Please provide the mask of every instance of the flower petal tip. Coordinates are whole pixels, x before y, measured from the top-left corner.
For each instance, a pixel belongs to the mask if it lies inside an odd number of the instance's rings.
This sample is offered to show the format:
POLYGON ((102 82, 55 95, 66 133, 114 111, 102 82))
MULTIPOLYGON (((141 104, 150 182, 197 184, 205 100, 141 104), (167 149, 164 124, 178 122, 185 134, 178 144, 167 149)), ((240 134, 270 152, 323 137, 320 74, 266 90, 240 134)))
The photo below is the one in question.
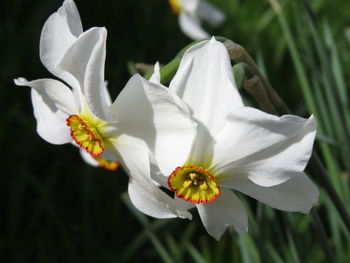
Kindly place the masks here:
POLYGON ((181 210, 177 210, 176 213, 177 214, 179 218, 192 220, 193 217, 191 213, 186 211, 186 212, 181 210))
POLYGON ((19 86, 26 86, 28 82, 28 80, 22 77, 18 77, 20 78, 17 78, 13 80, 16 85, 19 86))

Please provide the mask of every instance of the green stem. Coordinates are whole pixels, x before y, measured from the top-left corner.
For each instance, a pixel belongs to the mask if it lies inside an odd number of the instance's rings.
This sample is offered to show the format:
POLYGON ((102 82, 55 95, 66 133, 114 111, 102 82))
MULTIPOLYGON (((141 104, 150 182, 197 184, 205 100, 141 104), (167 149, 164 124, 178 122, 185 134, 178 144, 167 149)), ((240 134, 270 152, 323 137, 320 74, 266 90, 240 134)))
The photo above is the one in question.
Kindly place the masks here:
POLYGON ((328 175, 319 158, 315 152, 313 152, 309 164, 311 170, 312 170, 314 175, 317 176, 318 181, 326 190, 327 188, 327 192, 332 200, 340 215, 348 229, 350 229, 350 219, 349 215, 345 209, 343 205, 343 203, 339 196, 333 187, 328 175))
POLYGON ((323 225, 318 214, 317 210, 313 209, 312 208, 311 214, 313 218, 313 222, 315 230, 316 233, 321 243, 321 245, 323 249, 323 251, 327 259, 327 262, 338 262, 335 258, 333 254, 332 250, 328 241, 327 238, 323 225))
MULTIPOLYGON (((183 49, 179 51, 174 59, 160 69, 161 81, 162 84, 169 82, 172 79, 176 72, 180 64, 180 62, 184 53, 191 47, 196 44, 204 40, 209 40, 209 38, 206 39, 200 40, 198 40, 193 42, 183 48, 183 49)), ((148 80, 149 80, 152 75, 154 72, 154 70, 151 70, 144 74, 144 78, 148 80)), ((223 42, 227 40, 225 37, 217 36, 216 35, 216 40, 219 41, 223 42)))
POLYGON ((284 113, 291 112, 285 103, 282 99, 281 99, 277 93, 272 87, 265 77, 261 72, 253 59, 243 47, 236 43, 230 40, 226 40, 224 43, 230 55, 230 58, 237 63, 244 63, 249 66, 252 72, 259 78, 263 85, 266 91, 266 93, 273 107, 277 109, 277 111, 284 113))

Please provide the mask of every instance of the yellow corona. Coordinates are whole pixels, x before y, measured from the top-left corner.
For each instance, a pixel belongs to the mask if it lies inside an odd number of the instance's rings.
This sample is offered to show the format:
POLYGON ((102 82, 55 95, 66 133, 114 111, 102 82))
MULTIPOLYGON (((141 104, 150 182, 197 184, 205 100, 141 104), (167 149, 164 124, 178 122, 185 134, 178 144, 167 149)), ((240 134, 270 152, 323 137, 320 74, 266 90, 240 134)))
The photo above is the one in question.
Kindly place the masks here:
POLYGON ((220 189, 215 179, 209 172, 209 171, 201 167, 195 166, 184 166, 176 168, 168 178, 168 184, 171 190, 175 191, 176 195, 181 198, 187 201, 192 202, 197 204, 210 202, 216 199, 220 194, 220 189))
POLYGON ((87 114, 83 114, 79 115, 70 115, 67 119, 67 124, 70 128, 72 138, 79 146, 83 148, 94 157, 100 156, 104 151, 105 147, 105 143, 102 136, 100 128, 104 127, 104 121, 96 118, 92 118, 87 114))

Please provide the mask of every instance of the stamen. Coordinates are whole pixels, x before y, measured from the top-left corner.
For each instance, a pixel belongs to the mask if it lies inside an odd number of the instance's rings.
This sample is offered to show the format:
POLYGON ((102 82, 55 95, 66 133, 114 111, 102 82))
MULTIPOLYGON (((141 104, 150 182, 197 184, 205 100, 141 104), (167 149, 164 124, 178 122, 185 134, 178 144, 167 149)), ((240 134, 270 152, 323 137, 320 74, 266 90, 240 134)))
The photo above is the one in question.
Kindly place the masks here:
POLYGON ((189 174, 189 177, 192 179, 190 180, 195 180, 198 176, 198 174, 193 172, 189 174))
POLYGON ((176 168, 173 172, 168 178, 168 184, 171 190, 175 191, 176 195, 184 200, 198 204, 199 203, 205 203, 210 202, 216 199, 220 194, 220 189, 216 182, 215 178, 205 169, 201 167, 193 166, 185 166, 176 168))
POLYGON ((208 186, 206 182, 207 181, 204 181, 200 182, 200 188, 203 190, 207 190, 208 186))
POLYGON ((82 118, 77 115, 70 115, 67 119, 67 125, 70 126, 71 135, 74 140, 79 146, 83 148, 94 157, 98 157, 103 153, 104 149, 104 144, 103 140, 96 127, 89 122, 89 121, 82 118))
POLYGON ((186 179, 184 183, 183 184, 183 185, 186 189, 188 187, 192 184, 192 180, 186 179))

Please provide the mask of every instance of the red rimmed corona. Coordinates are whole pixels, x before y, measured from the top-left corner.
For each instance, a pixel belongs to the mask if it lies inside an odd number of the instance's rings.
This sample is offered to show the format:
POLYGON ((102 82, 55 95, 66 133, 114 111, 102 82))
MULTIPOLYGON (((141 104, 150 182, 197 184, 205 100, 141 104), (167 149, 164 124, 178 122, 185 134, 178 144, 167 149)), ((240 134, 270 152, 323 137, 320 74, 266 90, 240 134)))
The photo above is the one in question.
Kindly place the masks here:
POLYGON ((94 157, 99 157, 104 151, 105 144, 101 135, 96 125, 89 118, 85 118, 77 115, 70 115, 67 119, 67 124, 70 128, 72 138, 79 146, 83 148, 94 157))
POLYGON ((183 166, 175 169, 168 178, 168 184, 171 189, 175 192, 177 196, 187 201, 192 202, 197 204, 202 203, 207 203, 215 200, 220 194, 220 189, 213 175, 211 175, 209 171, 201 167, 195 166, 183 166))

